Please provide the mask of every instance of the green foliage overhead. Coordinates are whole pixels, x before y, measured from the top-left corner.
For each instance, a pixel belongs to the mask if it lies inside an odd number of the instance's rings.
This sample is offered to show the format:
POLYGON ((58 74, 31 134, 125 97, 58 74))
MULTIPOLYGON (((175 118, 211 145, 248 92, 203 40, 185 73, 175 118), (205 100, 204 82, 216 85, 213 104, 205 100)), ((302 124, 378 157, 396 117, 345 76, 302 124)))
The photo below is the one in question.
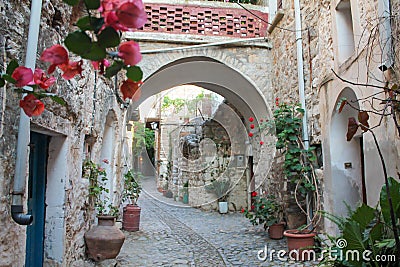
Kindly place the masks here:
POLYGON ((108 28, 103 29, 99 35, 98 36, 98 43, 102 45, 100 46, 106 48, 118 46, 120 43, 120 37, 116 30, 115 29, 111 27, 106 27, 108 28))
POLYGON ((137 82, 142 80, 143 76, 143 72, 142 72, 141 68, 140 68, 136 66, 131 66, 127 68, 127 77, 133 81, 137 82))

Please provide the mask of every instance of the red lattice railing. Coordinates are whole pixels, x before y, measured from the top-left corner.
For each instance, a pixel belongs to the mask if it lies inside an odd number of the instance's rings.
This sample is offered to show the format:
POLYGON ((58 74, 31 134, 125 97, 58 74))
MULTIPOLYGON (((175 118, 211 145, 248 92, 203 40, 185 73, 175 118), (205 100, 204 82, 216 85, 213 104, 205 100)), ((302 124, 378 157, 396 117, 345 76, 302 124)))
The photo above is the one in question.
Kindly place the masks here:
MULTIPOLYGON (((228 8, 217 8, 197 6, 183 6, 160 4, 145 4, 145 8, 148 15, 148 21, 140 31, 149 32, 175 33, 214 36, 222 36, 246 38, 257 37, 262 37, 266 34, 267 24, 257 17, 242 9, 228 8)), ((268 14, 258 11, 251 11, 266 21, 268 21, 268 14)))

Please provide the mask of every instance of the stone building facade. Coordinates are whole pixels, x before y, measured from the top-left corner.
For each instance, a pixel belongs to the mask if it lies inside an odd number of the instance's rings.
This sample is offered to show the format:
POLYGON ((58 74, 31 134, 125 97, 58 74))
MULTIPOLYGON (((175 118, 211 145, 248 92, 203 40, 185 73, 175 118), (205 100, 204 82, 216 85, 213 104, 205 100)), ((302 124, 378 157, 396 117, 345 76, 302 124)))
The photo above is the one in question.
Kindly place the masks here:
MULTIPOLYGON (((20 115, 19 100, 21 95, 14 92, 10 85, 1 88, 0 97, 1 101, 0 138, 0 226, 0 266, 24 266, 26 251, 43 250, 43 263, 48 266, 83 266, 86 258, 83 235, 95 221, 95 212, 89 202, 88 192, 89 180, 82 178, 82 162, 89 157, 93 162, 101 164, 106 169, 109 180, 110 199, 116 204, 120 203, 122 181, 121 176, 127 169, 126 162, 130 162, 124 138, 125 119, 128 117, 125 108, 121 108, 114 95, 114 83, 102 79, 93 72, 90 65, 85 63, 82 78, 65 81, 58 75, 57 81, 51 90, 65 99, 68 105, 63 106, 51 101, 45 101, 46 109, 42 115, 28 120, 31 136, 36 133, 45 138, 49 144, 45 157, 47 168, 41 177, 44 188, 43 203, 38 204, 38 209, 44 210, 44 234, 38 239, 29 239, 29 227, 16 224, 11 217, 11 209, 16 160, 28 161, 28 159, 16 159, 17 137, 22 134, 18 126, 20 115), (108 159, 109 164, 102 163, 102 159, 108 159), (42 239, 43 248, 39 247, 42 239)), ((23 66, 26 52, 31 1, 11 1, 0 2, 0 21, 3 26, 0 31, 1 63, 2 73, 11 59, 17 59, 23 66)), ((61 41, 71 29, 77 15, 77 10, 73 10, 61 1, 43 1, 40 25, 40 32, 37 50, 38 56, 46 48, 61 41)), ((30 184, 27 174, 23 203, 27 203, 34 186, 30 184)), ((44 63, 37 61, 37 66, 46 69, 44 63)), ((24 204, 24 213, 28 212, 29 207, 24 204)), ((34 148, 30 145, 32 154, 34 148)), ((23 173, 29 173, 27 168, 23 173)))
MULTIPOLYGON (((273 45, 272 49, 274 70, 271 80, 274 96, 284 101, 299 102, 298 55, 297 39, 301 43, 302 63, 300 70, 304 75, 304 82, 308 128, 311 145, 321 145, 323 157, 323 181, 320 185, 323 193, 323 207, 325 211, 344 216, 346 209, 344 202, 353 207, 362 201, 373 206, 377 204, 381 187, 383 183, 383 175, 373 138, 371 134, 358 132, 351 142, 346 142, 347 122, 349 117, 353 116, 357 117, 357 110, 347 108, 339 114, 337 105, 344 96, 361 110, 380 110, 383 106, 377 102, 370 102, 368 97, 374 94, 377 98, 384 99, 385 95, 381 89, 375 88, 371 85, 383 86, 387 81, 391 84, 398 82, 398 63, 388 47, 392 41, 395 52, 398 47, 398 41, 389 37, 397 31, 398 1, 293 1, 284 1, 280 10, 270 11, 276 15, 270 21, 278 27, 269 27, 269 38, 273 45), (386 64, 393 70, 391 80, 387 80, 387 73, 378 68, 386 64), (295 21, 296 13, 300 14, 300 23, 295 21), (393 15, 392 20, 388 18, 389 14, 393 15), (302 32, 296 37, 296 31, 302 32), (370 86, 361 86, 366 83, 370 86)), ((399 135, 392 120, 386 117, 379 123, 381 117, 377 114, 370 114, 370 126, 381 125, 374 129, 385 158, 389 175, 398 178, 399 160, 399 135)), ((335 232, 335 228, 330 221, 325 221, 325 230, 331 233, 335 232)))

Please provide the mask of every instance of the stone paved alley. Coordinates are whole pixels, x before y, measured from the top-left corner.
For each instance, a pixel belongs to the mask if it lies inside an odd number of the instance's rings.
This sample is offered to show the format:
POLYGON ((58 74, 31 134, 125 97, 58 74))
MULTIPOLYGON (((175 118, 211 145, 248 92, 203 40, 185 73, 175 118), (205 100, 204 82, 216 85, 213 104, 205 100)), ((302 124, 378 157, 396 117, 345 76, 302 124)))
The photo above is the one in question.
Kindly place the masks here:
POLYGON ((287 248, 285 240, 271 240, 261 227, 255 227, 239 212, 222 215, 215 211, 211 212, 183 206, 182 203, 164 197, 152 187, 153 182, 148 178, 143 181, 143 191, 139 199, 139 204, 142 209, 140 231, 136 232, 125 232, 126 240, 117 259, 118 266, 222 266, 315 266, 310 263, 302 263, 274 261, 259 261, 256 253, 266 245, 272 249, 278 250, 287 248))

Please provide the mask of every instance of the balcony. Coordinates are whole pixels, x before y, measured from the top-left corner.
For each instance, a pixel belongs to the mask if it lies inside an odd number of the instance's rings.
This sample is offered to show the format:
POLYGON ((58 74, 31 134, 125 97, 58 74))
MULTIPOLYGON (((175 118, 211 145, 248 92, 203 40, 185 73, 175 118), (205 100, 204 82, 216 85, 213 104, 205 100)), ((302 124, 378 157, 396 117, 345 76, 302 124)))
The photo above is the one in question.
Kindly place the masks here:
MULTIPOLYGON (((196 1, 178 0, 162 1, 144 1, 146 11, 148 15, 148 20, 145 25, 139 32, 165 33, 174 34, 187 34, 199 36, 207 36, 241 38, 245 38, 264 37, 266 33, 268 17, 267 7, 259 5, 245 4, 246 10, 235 3, 229 2, 225 0, 210 0, 196 1)), ((251 2, 260 4, 264 1, 256 0, 243 0, 240 2, 251 2)))

